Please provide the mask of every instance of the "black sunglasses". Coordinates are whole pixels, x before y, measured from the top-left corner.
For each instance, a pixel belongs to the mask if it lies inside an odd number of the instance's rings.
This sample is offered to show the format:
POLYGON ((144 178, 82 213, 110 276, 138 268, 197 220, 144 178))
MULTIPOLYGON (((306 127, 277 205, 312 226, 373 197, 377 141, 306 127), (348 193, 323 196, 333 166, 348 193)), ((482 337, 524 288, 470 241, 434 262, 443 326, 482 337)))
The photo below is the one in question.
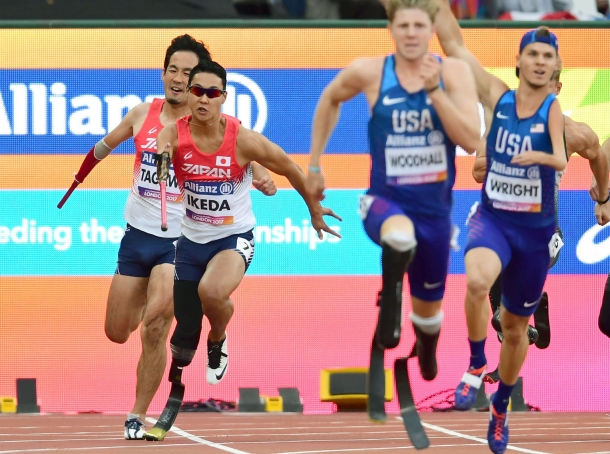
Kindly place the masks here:
POLYGON ((209 98, 216 98, 221 96, 221 95, 226 93, 227 91, 216 88, 205 88, 198 86, 187 86, 190 93, 197 97, 201 97, 205 94, 209 98))

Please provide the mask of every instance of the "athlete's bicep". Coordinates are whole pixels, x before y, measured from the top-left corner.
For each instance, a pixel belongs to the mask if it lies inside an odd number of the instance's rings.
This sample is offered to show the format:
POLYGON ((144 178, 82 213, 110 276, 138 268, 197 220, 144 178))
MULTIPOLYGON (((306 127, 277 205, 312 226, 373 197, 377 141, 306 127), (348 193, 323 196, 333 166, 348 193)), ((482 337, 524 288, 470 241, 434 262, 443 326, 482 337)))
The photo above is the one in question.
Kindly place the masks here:
POLYGON ((133 126, 143 115, 145 116, 148 111, 149 103, 143 103, 130 110, 116 127, 105 136, 104 140, 109 148, 113 149, 133 136, 133 126))
POLYGON ((331 103, 338 104, 350 100, 364 90, 365 86, 365 78, 363 74, 363 62, 356 61, 341 71, 339 73, 324 90, 322 97, 326 97, 331 103))
POLYGON ((582 157, 588 160, 594 160, 598 158, 601 153, 603 152, 599 143, 599 139, 596 133, 592 129, 585 125, 580 126, 582 132, 583 140, 583 148, 577 153, 582 157))
POLYGON ((477 129, 480 124, 480 120, 478 106, 478 96, 473 74, 469 67, 462 62, 458 61, 447 61, 444 66, 443 71, 443 78, 446 82, 447 94, 463 116, 468 122, 477 125, 477 129))
POLYGON ((565 165, 567 164, 567 159, 564 141, 563 137, 564 133, 564 120, 560 105, 558 100, 554 100, 549 111, 549 119, 548 123, 549 133, 553 149, 553 156, 565 165))

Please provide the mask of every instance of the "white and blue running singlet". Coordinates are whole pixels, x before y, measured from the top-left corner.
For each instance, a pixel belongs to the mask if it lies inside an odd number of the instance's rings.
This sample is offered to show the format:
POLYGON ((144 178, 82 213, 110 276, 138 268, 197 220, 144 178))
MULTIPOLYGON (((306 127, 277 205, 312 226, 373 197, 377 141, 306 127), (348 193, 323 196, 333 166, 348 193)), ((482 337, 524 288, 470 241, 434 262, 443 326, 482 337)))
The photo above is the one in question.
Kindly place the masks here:
POLYGON ((496 107, 487 142, 487 172, 482 191, 483 206, 501 219, 515 225, 531 227, 542 227, 555 223, 555 189, 557 172, 549 166, 535 165, 524 166, 511 163, 512 158, 525 151, 537 151, 553 154, 553 148, 548 129, 549 110, 556 97, 550 93, 533 116, 519 120, 516 110, 515 90, 506 92, 500 99, 496 107))
POLYGON ((436 216, 447 216, 451 213, 452 201, 451 191, 455 181, 455 144, 451 142, 429 97, 424 89, 413 93, 407 92, 399 83, 395 70, 395 59, 393 55, 386 57, 384 65, 379 97, 373 109, 368 129, 372 164, 368 194, 394 201, 411 213, 436 216))

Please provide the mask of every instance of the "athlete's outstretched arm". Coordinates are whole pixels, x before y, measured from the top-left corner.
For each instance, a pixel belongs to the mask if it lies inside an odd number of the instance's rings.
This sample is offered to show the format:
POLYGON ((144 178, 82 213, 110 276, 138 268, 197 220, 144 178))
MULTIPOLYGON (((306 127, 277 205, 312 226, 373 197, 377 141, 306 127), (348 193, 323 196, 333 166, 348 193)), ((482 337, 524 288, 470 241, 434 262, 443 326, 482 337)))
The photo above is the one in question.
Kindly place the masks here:
POLYGON ((478 98, 474 79, 471 71, 467 64, 457 59, 449 58, 443 61, 442 66, 433 56, 429 55, 424 58, 421 71, 425 87, 444 128, 452 142, 460 146, 470 154, 475 152, 480 143, 480 121, 477 104, 478 98), (439 85, 441 70, 445 90, 441 90, 439 85))
POLYGON ((312 221, 312 225, 318 233, 319 238, 323 237, 322 230, 340 238, 339 234, 330 229, 323 219, 323 215, 330 215, 340 220, 342 220, 329 209, 322 207, 318 200, 314 199, 306 190, 306 178, 299 166, 291 160, 285 152, 277 145, 267 139, 263 135, 240 126, 237 141, 237 156, 239 161, 243 160, 247 162, 255 161, 276 174, 284 176, 303 198, 309 209, 312 221))
POLYGON ((497 102, 500 98, 509 88, 503 81, 487 72, 472 53, 465 46, 459 25, 451 10, 448 0, 437 0, 440 8, 435 19, 436 32, 440 43, 443 50, 448 57, 454 57, 464 61, 469 65, 474 76, 480 101, 485 106, 494 109, 497 102))
POLYGON ((133 136, 133 126, 136 120, 146 113, 151 103, 142 103, 129 111, 116 128, 94 145, 85 157, 78 171, 74 176, 74 180, 70 188, 59 203, 57 208, 61 208, 74 190, 79 184, 83 182, 96 165, 109 155, 111 151, 123 142, 133 136))
POLYGON ((173 159, 174 152, 177 147, 177 141, 178 137, 177 132, 177 128, 175 124, 170 124, 162 129, 159 133, 157 137, 157 154, 160 154, 166 151, 170 154, 170 159, 173 159))
POLYGON ((276 186, 271 176, 268 171, 264 167, 257 163, 251 162, 250 164, 252 168, 253 178, 252 184, 254 187, 265 195, 272 196, 276 194, 277 190, 276 186))
POLYGON ((318 102, 314 115, 312 129, 311 150, 307 183, 307 190, 318 200, 324 200, 324 180, 320 165, 320 159, 325 149, 327 143, 338 121, 341 104, 359 94, 369 82, 371 59, 357 59, 339 73, 324 90, 318 102))
POLYGON ((563 137, 564 127, 564 120, 558 100, 554 100, 549 111, 548 128, 553 150, 553 154, 537 151, 527 151, 519 154, 512 159, 511 163, 522 165, 530 165, 537 164, 551 167, 558 171, 563 171, 567 165, 567 160, 563 137))

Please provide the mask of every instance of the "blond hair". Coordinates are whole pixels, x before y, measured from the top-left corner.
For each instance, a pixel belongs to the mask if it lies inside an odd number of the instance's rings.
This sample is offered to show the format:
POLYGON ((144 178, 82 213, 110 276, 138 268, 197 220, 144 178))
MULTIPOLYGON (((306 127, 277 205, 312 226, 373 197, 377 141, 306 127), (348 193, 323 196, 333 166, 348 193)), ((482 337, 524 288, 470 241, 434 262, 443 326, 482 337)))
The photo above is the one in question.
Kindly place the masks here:
POLYGON ((435 17, 439 10, 439 6, 436 0, 389 0, 386 10, 389 21, 393 22, 396 12, 401 9, 420 9, 427 13, 432 23, 434 23, 435 17))
POLYGON ((556 68, 552 75, 552 76, 551 80, 556 82, 557 83, 561 82, 560 81, 560 77, 563 67, 563 65, 561 57, 558 54, 557 59, 558 59, 556 68))

